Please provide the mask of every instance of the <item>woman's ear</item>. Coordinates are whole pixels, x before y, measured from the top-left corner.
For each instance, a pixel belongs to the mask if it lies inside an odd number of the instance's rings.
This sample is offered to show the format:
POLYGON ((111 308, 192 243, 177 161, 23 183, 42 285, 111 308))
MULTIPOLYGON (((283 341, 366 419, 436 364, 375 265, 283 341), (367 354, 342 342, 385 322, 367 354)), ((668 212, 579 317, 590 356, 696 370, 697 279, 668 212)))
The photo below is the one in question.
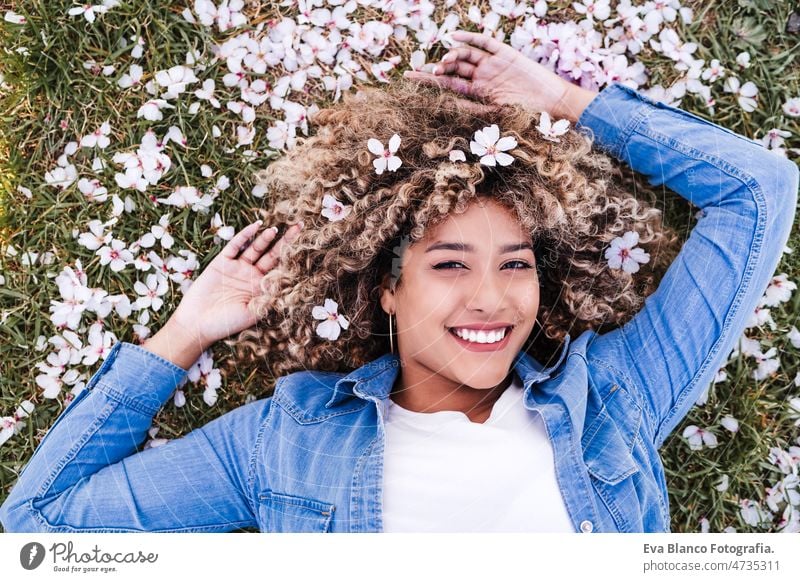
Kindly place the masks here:
POLYGON ((395 299, 395 295, 394 291, 391 287, 391 273, 385 273, 382 279, 380 287, 380 302, 382 307, 387 314, 392 314, 396 313, 395 299))

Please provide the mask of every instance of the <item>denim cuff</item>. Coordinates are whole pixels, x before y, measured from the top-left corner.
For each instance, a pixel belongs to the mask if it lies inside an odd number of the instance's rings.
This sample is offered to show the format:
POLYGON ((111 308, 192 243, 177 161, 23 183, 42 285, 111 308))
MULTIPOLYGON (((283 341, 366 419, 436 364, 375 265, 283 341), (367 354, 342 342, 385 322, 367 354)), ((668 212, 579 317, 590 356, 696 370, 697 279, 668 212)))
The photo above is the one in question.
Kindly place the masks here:
POLYGON ((177 387, 183 384, 187 376, 187 371, 167 360, 140 346, 126 342, 117 342, 113 347, 99 369, 90 380, 86 387, 87 390, 96 390, 125 405, 144 414, 154 416, 173 393, 177 387))
POLYGON ((602 90, 589 104, 582 113, 575 127, 584 127, 591 130, 594 140, 593 145, 620 160, 625 161, 622 157, 623 148, 630 135, 638 124, 646 115, 649 108, 657 106, 657 102, 627 86, 618 83, 614 83, 602 90))

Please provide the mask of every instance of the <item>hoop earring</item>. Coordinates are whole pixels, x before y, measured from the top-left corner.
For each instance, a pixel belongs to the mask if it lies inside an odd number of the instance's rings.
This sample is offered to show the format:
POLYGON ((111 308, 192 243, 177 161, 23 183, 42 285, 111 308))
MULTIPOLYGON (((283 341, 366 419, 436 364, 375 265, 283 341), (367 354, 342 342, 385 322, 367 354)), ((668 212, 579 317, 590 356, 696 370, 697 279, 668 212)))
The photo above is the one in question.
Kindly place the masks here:
POLYGON ((389 313, 389 332, 390 350, 393 355, 395 351, 394 349, 393 332, 393 327, 392 320, 393 314, 389 313))

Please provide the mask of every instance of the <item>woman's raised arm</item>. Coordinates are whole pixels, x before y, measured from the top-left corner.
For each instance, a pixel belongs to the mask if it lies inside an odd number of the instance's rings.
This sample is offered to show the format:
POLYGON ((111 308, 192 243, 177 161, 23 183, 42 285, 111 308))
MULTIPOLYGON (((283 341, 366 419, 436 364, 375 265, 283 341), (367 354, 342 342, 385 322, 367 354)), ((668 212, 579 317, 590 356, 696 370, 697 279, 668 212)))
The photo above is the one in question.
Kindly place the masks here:
POLYGON ((141 347, 125 342, 117 342, 87 386, 61 414, 42 440, 0 510, 0 519, 6 531, 74 532, 78 531, 228 531, 256 525, 252 486, 254 470, 252 456, 256 433, 269 406, 269 398, 236 409, 165 445, 136 453, 154 417, 204 350, 216 341, 254 325, 258 317, 249 309, 262 277, 278 263, 285 247, 297 239, 303 224, 291 226, 285 236, 276 240, 277 229, 268 229, 257 235, 259 220, 238 232, 193 282, 164 329, 141 347))
POLYGON ((710 383, 737 342, 775 272, 791 230, 797 203, 798 169, 795 164, 767 150, 759 144, 684 111, 650 99, 625 86, 615 84, 603 90, 583 112, 578 125, 592 129, 596 145, 646 176, 651 186, 665 185, 702 209, 704 213, 655 292, 647 298, 641 311, 627 324, 595 339, 589 353, 614 368, 645 403, 655 444, 659 447, 710 383))

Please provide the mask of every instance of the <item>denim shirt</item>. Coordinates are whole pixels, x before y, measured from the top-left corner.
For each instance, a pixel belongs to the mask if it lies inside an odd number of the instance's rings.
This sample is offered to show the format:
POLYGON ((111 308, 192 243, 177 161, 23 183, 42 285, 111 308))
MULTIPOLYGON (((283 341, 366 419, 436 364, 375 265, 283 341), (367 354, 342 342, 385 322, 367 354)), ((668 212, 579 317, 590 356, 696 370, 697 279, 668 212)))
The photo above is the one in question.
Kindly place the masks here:
MULTIPOLYGON (((593 131, 596 146, 646 176, 651 185, 666 185, 705 211, 657 289, 631 321, 615 330, 599 335, 589 329, 574 339, 567 336, 555 365, 546 368, 521 351, 512 366, 524 384, 524 406, 542 417, 553 447, 558 484, 576 532, 669 532, 669 510, 665 477, 658 449, 690 409, 730 354, 774 273, 791 230, 797 199, 798 167, 759 144, 681 110, 654 101, 623 85, 607 86, 585 109, 578 124, 593 131)), ((0 510, 0 520, 6 531, 49 532, 216 532, 250 528, 273 532, 382 532, 383 429, 390 391, 401 369, 398 357, 389 353, 347 374, 304 370, 279 378, 273 396, 243 405, 164 445, 138 452, 153 418, 186 375, 186 371, 137 345, 118 341, 87 386, 59 416, 34 453, 0 510)))

